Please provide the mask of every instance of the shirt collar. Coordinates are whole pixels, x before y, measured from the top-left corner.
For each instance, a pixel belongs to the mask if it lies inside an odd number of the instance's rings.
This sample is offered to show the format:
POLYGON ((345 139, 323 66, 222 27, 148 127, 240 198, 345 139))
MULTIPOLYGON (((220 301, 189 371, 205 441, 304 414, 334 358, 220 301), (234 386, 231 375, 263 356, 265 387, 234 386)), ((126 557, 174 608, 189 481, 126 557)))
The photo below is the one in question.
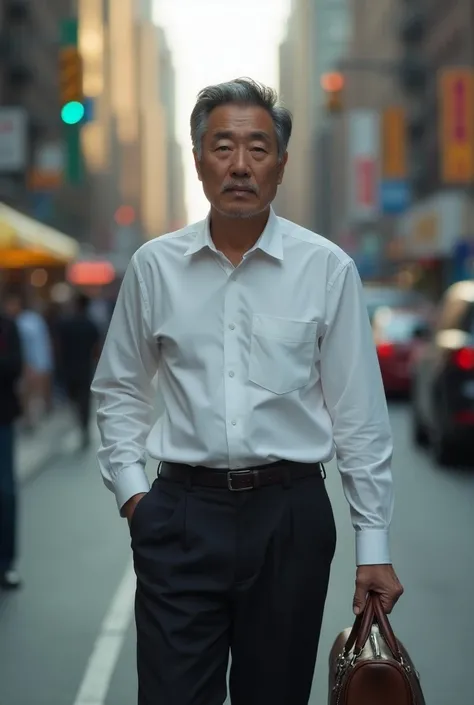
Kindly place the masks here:
MULTIPOLYGON (((277 216, 271 207, 268 220, 264 230, 258 240, 249 252, 259 249, 275 259, 283 260, 283 246, 282 235, 277 216)), ((215 252, 217 251, 210 233, 210 214, 206 219, 202 221, 193 233, 193 240, 185 253, 186 256, 194 254, 207 247, 209 249, 215 252)))

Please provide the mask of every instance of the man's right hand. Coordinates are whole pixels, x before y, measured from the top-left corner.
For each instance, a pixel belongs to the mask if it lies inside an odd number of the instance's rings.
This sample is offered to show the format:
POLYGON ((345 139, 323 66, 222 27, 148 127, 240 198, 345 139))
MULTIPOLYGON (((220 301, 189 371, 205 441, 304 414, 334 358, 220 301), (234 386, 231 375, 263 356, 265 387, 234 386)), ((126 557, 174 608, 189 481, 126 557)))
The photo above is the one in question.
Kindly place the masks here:
POLYGON ((123 512, 128 522, 129 528, 131 523, 132 517, 136 508, 138 504, 143 498, 147 493, 140 493, 131 497, 125 504, 123 508, 123 512))

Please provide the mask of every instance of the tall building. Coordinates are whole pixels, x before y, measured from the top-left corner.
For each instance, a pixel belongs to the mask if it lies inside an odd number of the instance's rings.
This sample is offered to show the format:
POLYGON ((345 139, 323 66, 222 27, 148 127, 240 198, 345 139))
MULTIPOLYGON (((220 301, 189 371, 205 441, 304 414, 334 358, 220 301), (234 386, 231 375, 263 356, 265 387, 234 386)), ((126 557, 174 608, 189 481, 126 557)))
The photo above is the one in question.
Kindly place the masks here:
POLYGON ((473 277, 472 260, 474 253, 473 219, 474 215, 474 4, 473 0, 454 0, 447 4, 438 2, 423 3, 418 1, 400 8, 399 35, 403 46, 401 82, 405 92, 409 127, 410 173, 413 192, 413 205, 401 220, 398 230, 400 245, 405 261, 414 263, 417 278, 425 280, 427 288, 438 296, 452 280, 473 277))
POLYGON ((86 240, 90 224, 89 193, 87 180, 77 187, 62 183, 59 178, 63 135, 60 108, 58 48, 62 21, 75 13, 75 0, 50 0, 46 3, 28 2, 17 0, 0 0, 0 119, 6 118, 2 127, 11 126, 10 145, 16 145, 21 153, 21 161, 11 168, 0 160, 0 200, 53 227, 58 228, 81 240, 86 240), (50 178, 47 184, 43 169, 45 161, 56 163, 56 180, 50 178))
POLYGON ((294 119, 292 139, 290 145, 289 158, 283 183, 280 188, 275 204, 279 214, 310 228, 313 196, 311 189, 311 156, 309 147, 311 138, 312 55, 311 51, 312 43, 311 23, 313 3, 309 0, 293 0, 287 26, 287 33, 280 50, 280 94, 285 105, 292 111, 294 119))
POLYGON ((185 226, 187 220, 185 204, 185 193, 184 170, 181 146, 177 140, 175 131, 176 125, 176 78, 172 54, 168 45, 165 32, 158 26, 157 31, 159 50, 159 92, 160 100, 165 110, 166 119, 167 155, 168 195, 168 221, 171 231, 185 226))
POLYGON ((94 238, 97 249, 114 252, 118 261, 125 265, 134 249, 147 239, 157 236, 170 229, 174 222, 174 211, 180 211, 172 199, 179 199, 179 179, 170 178, 170 142, 174 133, 174 91, 169 88, 171 60, 164 39, 164 34, 152 23, 152 0, 78 0, 81 32, 81 47, 84 59, 84 92, 94 97, 94 120, 82 128, 82 135, 87 164, 94 178, 94 238))
POLYGON ((320 216, 326 201, 321 195, 327 185, 327 176, 323 165, 327 162, 326 153, 326 121, 324 107, 324 97, 321 87, 321 76, 332 69, 346 47, 349 28, 347 0, 293 0, 285 39, 280 48, 280 93, 285 103, 294 113, 294 133, 290 149, 290 157, 284 183, 275 205, 283 215, 313 229, 319 229, 329 236, 327 218, 320 216))

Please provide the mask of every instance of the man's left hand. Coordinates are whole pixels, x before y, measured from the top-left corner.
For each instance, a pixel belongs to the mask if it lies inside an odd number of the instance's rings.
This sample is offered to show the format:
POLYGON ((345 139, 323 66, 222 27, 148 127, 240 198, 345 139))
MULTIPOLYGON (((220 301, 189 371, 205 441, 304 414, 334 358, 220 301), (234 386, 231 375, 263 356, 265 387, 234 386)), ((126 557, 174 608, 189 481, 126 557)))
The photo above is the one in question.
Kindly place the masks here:
POLYGON ((357 570, 356 581, 356 586, 353 604, 354 614, 359 614, 364 610, 367 597, 369 592, 373 592, 378 594, 385 613, 389 614, 398 600, 404 592, 403 588, 391 564, 382 564, 378 565, 367 565, 359 566, 357 570))

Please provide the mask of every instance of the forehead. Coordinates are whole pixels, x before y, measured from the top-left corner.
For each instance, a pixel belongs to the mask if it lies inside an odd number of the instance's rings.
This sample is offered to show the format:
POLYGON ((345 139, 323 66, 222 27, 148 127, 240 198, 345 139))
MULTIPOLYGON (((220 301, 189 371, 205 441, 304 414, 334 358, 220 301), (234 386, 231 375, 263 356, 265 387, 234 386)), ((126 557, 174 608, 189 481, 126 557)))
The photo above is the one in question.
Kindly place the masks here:
POLYGON ((216 108, 210 113, 208 124, 208 133, 211 137, 219 132, 228 132, 241 137, 245 137, 254 132, 263 132, 270 138, 275 138, 275 132, 272 117, 264 107, 235 104, 227 104, 216 108))

